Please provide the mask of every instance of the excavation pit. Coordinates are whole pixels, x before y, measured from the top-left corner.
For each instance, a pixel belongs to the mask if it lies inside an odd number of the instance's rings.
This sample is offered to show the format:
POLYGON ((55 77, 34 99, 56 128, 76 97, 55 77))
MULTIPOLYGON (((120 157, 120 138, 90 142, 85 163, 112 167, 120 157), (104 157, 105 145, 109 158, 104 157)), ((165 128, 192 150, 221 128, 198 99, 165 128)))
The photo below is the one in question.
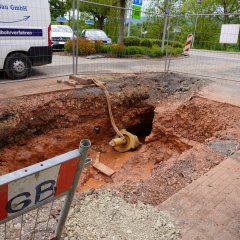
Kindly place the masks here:
POLYGON ((195 180, 235 152, 239 148, 240 136, 240 111, 239 107, 206 99, 195 95, 195 91, 204 84, 201 80, 175 74, 166 75, 156 74, 135 75, 115 77, 115 81, 108 82, 107 87, 110 92, 114 118, 119 129, 125 128, 130 132, 137 135, 143 144, 136 150, 125 153, 118 153, 107 144, 115 135, 109 120, 107 106, 105 97, 101 90, 92 86, 61 92, 48 93, 2 100, 0 104, 0 175, 11 172, 77 148, 81 139, 88 138, 93 142, 90 151, 90 156, 94 162, 100 153, 100 161, 117 172, 111 177, 106 176, 91 166, 84 171, 78 189, 81 192, 91 191, 98 188, 110 188, 118 191, 120 195, 130 202, 140 201, 154 205, 158 205, 185 186, 195 180), (226 149, 222 150, 223 144, 226 149))

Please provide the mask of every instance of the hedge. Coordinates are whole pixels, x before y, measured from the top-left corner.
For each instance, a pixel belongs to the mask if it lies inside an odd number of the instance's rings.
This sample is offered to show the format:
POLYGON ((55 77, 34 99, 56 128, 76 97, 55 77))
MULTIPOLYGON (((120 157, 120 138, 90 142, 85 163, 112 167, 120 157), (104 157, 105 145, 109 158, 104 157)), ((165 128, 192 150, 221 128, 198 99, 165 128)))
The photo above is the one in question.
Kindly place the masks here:
POLYGON ((124 40, 124 45, 127 46, 139 46, 141 41, 142 40, 138 37, 125 37, 124 40))
POLYGON ((147 39, 142 39, 140 43, 140 46, 144 46, 150 48, 152 48, 153 44, 151 40, 146 38, 147 39))
MULTIPOLYGON (((147 41, 142 42, 142 44, 147 46, 126 46, 117 44, 109 45, 105 45, 100 41, 95 41, 95 42, 83 39, 79 39, 78 43, 79 55, 88 55, 96 53, 105 54, 110 54, 113 56, 122 57, 132 55, 143 55, 152 57, 156 57, 165 56, 166 54, 166 45, 162 54, 161 49, 160 45, 155 44, 150 47, 149 40, 147 41)), ((168 55, 172 54, 174 56, 179 55, 183 52, 182 48, 173 48, 170 46, 168 46, 168 55)), ((65 45, 65 50, 68 52, 72 52, 72 41, 68 41, 65 45)), ((151 45, 152 43, 154 41, 151 41, 151 45)))

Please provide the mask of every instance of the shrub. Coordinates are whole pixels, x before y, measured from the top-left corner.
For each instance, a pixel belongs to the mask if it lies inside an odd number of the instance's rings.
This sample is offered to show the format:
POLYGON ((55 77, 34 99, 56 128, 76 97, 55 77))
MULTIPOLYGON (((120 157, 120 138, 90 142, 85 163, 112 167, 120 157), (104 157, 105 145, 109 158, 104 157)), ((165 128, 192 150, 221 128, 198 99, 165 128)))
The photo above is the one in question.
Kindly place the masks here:
POLYGON ((64 47, 67 52, 72 52, 72 48, 73 42, 72 40, 68 40, 65 44, 65 46, 64 47))
POLYGON ((152 48, 152 44, 153 45, 151 40, 149 39, 142 39, 140 45, 140 46, 144 46, 150 48, 152 48))
POLYGON ((126 47, 123 45, 117 44, 113 44, 111 47, 111 53, 116 56, 119 57, 123 57, 125 55, 126 51, 126 47))
POLYGON ((96 53, 102 53, 103 42, 98 40, 97 40, 94 42, 95 48, 96 53))
POLYGON ((125 37, 124 40, 124 45, 127 46, 139 46, 140 44, 141 39, 137 37, 125 37))
POLYGON ((140 47, 143 55, 149 56, 151 53, 151 49, 147 47, 140 47))
POLYGON ((100 46, 100 48, 99 53, 110 53, 111 51, 111 47, 113 46, 109 45, 104 45, 100 46))
POLYGON ((87 55, 94 54, 96 52, 94 42, 84 39, 79 39, 78 42, 78 51, 79 55, 87 55))
POLYGON ((169 45, 172 46, 172 44, 174 48, 184 48, 184 44, 178 41, 169 41, 169 45))
MULTIPOLYGON (((181 48, 175 48, 171 49, 172 52, 172 56, 182 55, 181 54, 183 53, 183 49, 181 48)), ((171 53, 171 52, 170 51, 170 53, 171 53)))
POLYGON ((164 56, 165 52, 165 50, 163 54, 162 54, 160 46, 156 45, 154 45, 150 51, 148 55, 148 56, 153 57, 157 57, 164 56))
POLYGON ((161 46, 162 42, 161 40, 157 39, 150 39, 152 43, 152 45, 156 45, 161 46))
MULTIPOLYGON (((96 51, 95 47, 94 42, 84 39, 79 39, 78 42, 78 51, 79 55, 88 55, 96 53, 96 51)), ((68 52, 72 52, 73 42, 72 40, 68 40, 70 41, 66 42, 65 46, 65 50, 68 52)), ((76 49, 76 45, 77 41, 75 40, 74 39, 75 43, 75 47, 76 49)))
POLYGON ((143 51, 141 47, 135 46, 130 46, 126 47, 126 55, 138 55, 143 54, 143 51))

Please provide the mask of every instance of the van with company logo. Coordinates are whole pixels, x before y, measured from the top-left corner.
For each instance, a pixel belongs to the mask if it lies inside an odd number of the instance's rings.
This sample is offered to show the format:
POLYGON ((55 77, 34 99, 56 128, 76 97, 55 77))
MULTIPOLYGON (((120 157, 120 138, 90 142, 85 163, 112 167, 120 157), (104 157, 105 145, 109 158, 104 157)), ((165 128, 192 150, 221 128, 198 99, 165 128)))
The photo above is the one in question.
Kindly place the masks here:
POLYGON ((38 66, 48 64, 52 62, 52 54, 51 29, 50 6, 48 0, 0 0, 0 69, 3 70, 10 79, 22 79, 30 76, 33 66, 38 66))

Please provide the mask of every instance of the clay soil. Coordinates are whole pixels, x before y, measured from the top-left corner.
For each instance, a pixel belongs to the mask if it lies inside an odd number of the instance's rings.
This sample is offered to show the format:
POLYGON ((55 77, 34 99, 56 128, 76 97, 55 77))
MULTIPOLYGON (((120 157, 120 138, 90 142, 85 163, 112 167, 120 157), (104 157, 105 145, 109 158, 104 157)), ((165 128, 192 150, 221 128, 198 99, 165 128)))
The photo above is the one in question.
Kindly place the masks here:
POLYGON ((100 80, 105 80, 111 96, 114 117, 117 125, 120 129, 124 128, 137 135, 143 144, 135 151, 124 153, 119 153, 110 148, 108 143, 115 135, 110 124, 105 96, 101 90, 94 86, 90 86, 58 92, 40 94, 0 100, 0 175, 34 164, 77 148, 81 139, 88 138, 93 142, 89 153, 94 162, 100 153, 100 161, 117 171, 112 177, 107 177, 91 166, 84 170, 78 190, 82 192, 91 191, 97 188, 108 188, 113 189, 130 202, 140 201, 154 205, 158 205, 185 186, 207 172, 237 150, 240 142, 240 108, 229 104, 212 101, 198 96, 197 93, 201 87, 208 83, 200 79, 174 74, 153 74, 124 75, 102 76, 100 80))

